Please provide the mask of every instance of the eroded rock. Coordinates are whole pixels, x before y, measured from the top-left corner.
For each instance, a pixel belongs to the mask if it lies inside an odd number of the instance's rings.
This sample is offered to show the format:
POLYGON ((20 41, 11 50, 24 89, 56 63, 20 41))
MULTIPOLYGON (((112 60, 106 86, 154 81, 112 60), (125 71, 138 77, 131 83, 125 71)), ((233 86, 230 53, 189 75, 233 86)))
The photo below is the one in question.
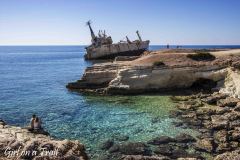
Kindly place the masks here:
POLYGON ((18 127, 6 125, 3 126, 1 123, 0 132, 0 139, 1 137, 0 144, 0 159, 3 158, 7 158, 7 155, 2 154, 4 153, 6 148, 13 150, 19 149, 19 153, 18 155, 14 155, 9 159, 31 159, 35 160, 50 159, 69 159, 69 157, 74 160, 79 160, 77 159, 85 160, 89 159, 85 151, 85 147, 78 141, 62 140, 56 140, 47 135, 31 133, 26 129, 25 129, 18 127), (20 154, 21 153, 27 153, 25 154, 20 154))
POLYGON ((235 107, 239 101, 239 99, 230 97, 229 97, 225 99, 220 99, 217 103, 218 106, 223 107, 227 106, 230 107, 235 107))
POLYGON ((239 160, 240 158, 240 150, 235 150, 237 151, 227 152, 223 153, 223 154, 218 155, 213 159, 216 160, 239 160))
POLYGON ((205 139, 201 139, 196 142, 195 146, 197 150, 204 151, 211 153, 213 152, 214 148, 214 140, 211 138, 207 138, 205 139))
POLYGON ((221 115, 215 115, 211 116, 211 128, 216 129, 226 129, 228 127, 229 123, 228 119, 225 117, 221 115))

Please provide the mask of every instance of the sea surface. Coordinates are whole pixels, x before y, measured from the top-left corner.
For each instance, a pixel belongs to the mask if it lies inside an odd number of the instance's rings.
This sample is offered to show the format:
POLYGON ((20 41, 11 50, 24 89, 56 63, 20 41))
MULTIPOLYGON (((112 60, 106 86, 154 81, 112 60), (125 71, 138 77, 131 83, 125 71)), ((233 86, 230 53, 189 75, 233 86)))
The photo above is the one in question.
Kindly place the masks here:
MULTIPOLYGON (((85 145, 89 155, 96 158, 101 152, 98 146, 107 139, 119 137, 128 136, 130 141, 146 141, 158 135, 163 135, 174 136, 181 132, 193 133, 191 130, 174 127, 171 122, 175 119, 169 118, 169 111, 174 109, 174 105, 171 101, 168 95, 151 95, 129 96, 105 96, 89 95, 73 92, 66 89, 65 85, 70 82, 80 79, 86 67, 92 65, 92 62, 83 60, 84 46, 0 46, 0 119, 5 120, 8 124, 22 126, 28 125, 32 114, 36 114, 42 119, 44 128, 53 136, 60 139, 76 139, 81 141, 85 145)), ((240 48, 240 46, 181 46, 184 48, 240 48)), ((166 46, 151 46, 149 50, 158 50, 166 46)))

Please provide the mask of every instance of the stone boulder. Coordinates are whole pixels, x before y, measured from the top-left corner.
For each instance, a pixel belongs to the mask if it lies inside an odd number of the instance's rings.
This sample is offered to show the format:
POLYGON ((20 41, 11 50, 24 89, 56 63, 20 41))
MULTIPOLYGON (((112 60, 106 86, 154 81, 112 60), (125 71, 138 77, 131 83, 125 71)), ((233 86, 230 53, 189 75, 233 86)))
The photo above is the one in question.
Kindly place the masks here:
POLYGON ((214 134, 214 140, 218 143, 226 143, 228 141, 229 137, 227 130, 221 130, 219 131, 215 131, 214 134))
POLYGON ((203 116, 210 115, 208 116, 216 114, 222 115, 223 114, 231 111, 229 107, 225 107, 213 106, 203 106, 205 107, 201 107, 197 109, 196 113, 199 117, 199 115, 203 116))
POLYGON ((229 120, 225 117, 221 115, 215 115, 211 116, 211 125, 212 129, 225 129, 227 128, 229 124, 229 120))
POLYGON ((239 141, 240 139, 240 127, 235 127, 234 130, 229 131, 230 136, 229 139, 233 141, 239 141))
POLYGON ((230 143, 218 143, 216 149, 216 151, 214 152, 219 153, 223 153, 231 150, 231 148, 229 144, 230 143))
POLYGON ((195 147, 196 150, 204 151, 207 152, 212 153, 214 149, 214 142, 212 138, 206 138, 204 139, 200 139, 196 142, 195 147))
POLYGON ((234 109, 234 111, 239 112, 240 112, 240 103, 238 103, 234 109))
POLYGON ((214 105, 212 104, 217 104, 218 101, 222 99, 224 99, 228 96, 225 94, 214 93, 214 94, 211 95, 211 96, 201 99, 202 101, 208 104, 214 105))
POLYGON ((176 142, 180 143, 184 143, 195 142, 196 141, 195 138, 194 138, 190 135, 184 133, 177 135, 175 138, 176 142))
POLYGON ((231 111, 233 112, 225 113, 226 114, 222 115, 230 121, 239 120, 240 118, 240 113, 239 112, 231 111))
POLYGON ((234 129, 236 127, 240 127, 240 119, 236 119, 238 120, 234 120, 230 122, 229 127, 229 128, 234 129))
POLYGON ((235 107, 239 101, 239 99, 230 97, 225 98, 227 99, 220 99, 217 103, 218 106, 223 107, 227 106, 230 107, 235 107))

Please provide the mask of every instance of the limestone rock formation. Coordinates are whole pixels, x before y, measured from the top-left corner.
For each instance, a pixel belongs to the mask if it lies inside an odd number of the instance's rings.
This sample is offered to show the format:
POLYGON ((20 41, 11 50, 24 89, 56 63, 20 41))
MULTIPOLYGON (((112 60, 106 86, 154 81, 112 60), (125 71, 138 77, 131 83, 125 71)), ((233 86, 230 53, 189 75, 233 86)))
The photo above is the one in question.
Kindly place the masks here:
POLYGON ((225 80, 224 85, 224 86, 220 91, 221 93, 225 93, 231 95, 233 97, 240 98, 240 70, 238 69, 234 70, 230 69, 228 69, 228 73, 225 80))
POLYGON ((61 140, 56 140, 47 135, 31 133, 28 130, 18 127, 6 125, 3 121, 0 124, 0 159, 6 160, 9 159, 28 159, 39 160, 43 159, 56 160, 66 159, 79 160, 87 160, 88 158, 83 145, 79 141, 61 140))
MULTIPOLYGON (((97 92, 112 94, 137 94, 145 92, 159 92, 167 90, 173 90, 192 87, 209 88, 215 88, 219 90, 223 93, 231 94, 234 96, 240 95, 239 81, 240 77, 239 71, 234 67, 240 59, 240 55, 236 55, 232 56, 226 55, 219 56, 215 59, 211 61, 195 61, 187 57, 190 51, 186 53, 176 52, 171 53, 170 50, 166 53, 162 51, 152 52, 134 60, 128 61, 119 61, 97 64, 87 68, 81 79, 76 82, 70 83, 66 87, 83 91, 95 90, 97 92), (155 66, 154 64, 160 60, 165 65, 155 66)), ((206 99, 210 103, 214 103, 214 99, 206 99)), ((215 55, 217 55, 216 51, 215 55)))

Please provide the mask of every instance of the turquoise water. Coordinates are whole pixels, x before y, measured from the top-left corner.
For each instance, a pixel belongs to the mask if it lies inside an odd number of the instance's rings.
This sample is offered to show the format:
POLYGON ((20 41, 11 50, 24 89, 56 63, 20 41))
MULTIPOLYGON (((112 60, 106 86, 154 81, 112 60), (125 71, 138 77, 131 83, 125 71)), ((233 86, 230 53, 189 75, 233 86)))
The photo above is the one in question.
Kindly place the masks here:
MULTIPOLYGON (((27 125, 32 114, 34 113, 41 117, 44 124, 44 128, 53 136, 60 138, 77 139, 84 143, 89 153, 96 156, 100 152, 98 148, 99 143, 104 140, 121 135, 128 135, 130 141, 145 141, 158 135, 168 135, 173 136, 180 132, 192 132, 189 130, 184 130, 171 125, 172 119, 168 118, 168 111, 174 108, 174 104, 170 101, 168 96, 161 96, 155 95, 149 96, 145 95, 137 96, 108 96, 86 95, 69 91, 64 86, 69 82, 80 79, 86 67, 92 65, 91 62, 87 62, 83 60, 84 46, 56 46, 46 47, 27 46, 25 47, 0 47, 0 118, 5 120, 8 124, 23 126, 27 125)), ((161 48, 161 46, 152 46, 153 49, 161 48)))

